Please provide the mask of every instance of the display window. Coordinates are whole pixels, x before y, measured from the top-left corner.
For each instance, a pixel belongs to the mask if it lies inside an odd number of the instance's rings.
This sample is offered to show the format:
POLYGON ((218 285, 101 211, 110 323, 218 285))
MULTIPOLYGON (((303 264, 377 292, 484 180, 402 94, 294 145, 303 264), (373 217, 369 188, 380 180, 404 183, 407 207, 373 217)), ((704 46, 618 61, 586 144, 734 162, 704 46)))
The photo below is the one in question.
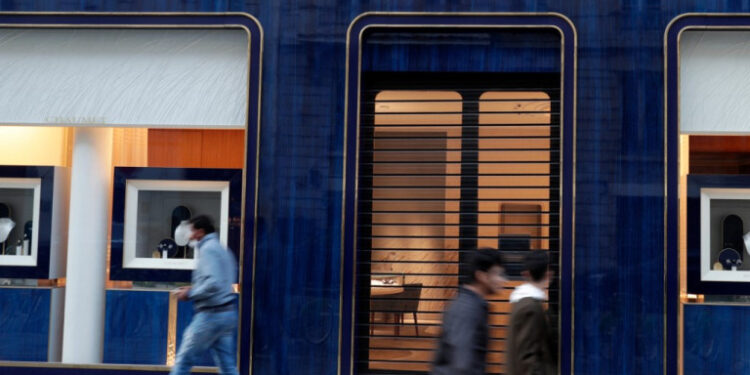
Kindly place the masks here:
MULTIPOLYGON (((251 284, 255 202, 262 32, 258 22, 247 14, 56 14, 39 15, 39 22, 30 22, 37 15, 7 15, 0 36, 6 43, 0 62, 5 77, 0 99, 5 105, 0 112, 0 139, 9 140, 0 151, 0 305, 7 307, 0 322, 0 341, 14 343, 0 354, 0 369, 11 367, 13 373, 33 373, 36 368, 86 363, 90 368, 153 372, 173 363, 180 340, 194 313, 191 302, 179 301, 173 289, 190 284, 192 271, 200 260, 200 249, 189 237, 189 220, 200 214, 212 218, 221 242, 238 264, 234 285, 238 312, 237 353, 250 346, 251 297, 242 287, 251 284), (20 361, 51 362, 28 366, 20 361), (131 365, 153 365, 142 369, 131 365)), ((249 357, 238 355, 238 366, 244 374, 249 367, 249 357)), ((209 354, 195 361, 196 366, 215 366, 209 354)))
POLYGON ((67 204, 65 200, 69 185, 69 151, 68 144, 70 129, 62 128, 44 128, 0 127, 0 138, 28 142, 28 147, 13 145, 0 152, 0 285, 48 286, 56 284, 56 280, 64 275, 64 261, 66 245, 63 240, 67 229, 67 204))

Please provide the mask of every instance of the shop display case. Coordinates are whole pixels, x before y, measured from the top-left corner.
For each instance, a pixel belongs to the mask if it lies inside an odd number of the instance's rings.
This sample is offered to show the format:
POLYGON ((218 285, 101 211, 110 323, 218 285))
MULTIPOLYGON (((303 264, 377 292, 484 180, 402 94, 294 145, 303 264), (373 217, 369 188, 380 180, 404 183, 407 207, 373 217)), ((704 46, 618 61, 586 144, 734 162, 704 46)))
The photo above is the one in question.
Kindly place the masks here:
POLYGON ((0 166, 0 278, 38 279, 52 279, 64 276, 64 264, 67 241, 67 191, 69 183, 68 168, 45 166, 0 166))
POLYGON ((688 293, 703 294, 750 294, 750 175, 688 175, 687 207, 688 293))
POLYGON ((238 169, 164 168, 147 168, 119 167, 114 170, 114 186, 110 278, 114 280, 147 281, 189 281, 198 256, 192 247, 186 244, 185 239, 175 238, 175 230, 182 223, 197 215, 207 215, 213 219, 221 242, 238 254, 240 245, 241 183, 242 171, 238 169))

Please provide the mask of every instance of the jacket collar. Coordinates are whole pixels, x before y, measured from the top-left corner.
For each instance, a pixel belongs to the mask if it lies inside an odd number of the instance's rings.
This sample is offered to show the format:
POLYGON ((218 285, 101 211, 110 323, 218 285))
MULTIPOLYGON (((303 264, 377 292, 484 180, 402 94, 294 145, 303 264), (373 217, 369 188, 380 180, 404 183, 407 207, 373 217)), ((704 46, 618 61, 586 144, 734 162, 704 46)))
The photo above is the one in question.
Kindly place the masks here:
POLYGON ((478 300, 486 304, 486 300, 482 296, 468 288, 462 285, 459 289, 459 294, 463 294, 469 297, 470 298, 478 300))
POLYGON ((206 242, 211 240, 213 239, 218 240, 218 234, 215 232, 214 232, 204 236, 198 243, 198 247, 202 247, 206 242))
POLYGON ((519 286, 511 293, 510 298, 510 302, 513 303, 517 302, 524 298, 530 297, 538 300, 543 301, 547 300, 547 296, 545 291, 530 283, 526 283, 519 286))

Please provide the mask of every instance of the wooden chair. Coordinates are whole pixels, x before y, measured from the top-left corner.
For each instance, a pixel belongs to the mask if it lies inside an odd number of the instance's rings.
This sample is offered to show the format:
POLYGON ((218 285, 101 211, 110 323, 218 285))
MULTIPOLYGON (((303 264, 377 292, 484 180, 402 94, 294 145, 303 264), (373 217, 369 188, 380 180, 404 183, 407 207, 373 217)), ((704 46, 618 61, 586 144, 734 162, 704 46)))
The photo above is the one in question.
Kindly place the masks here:
POLYGON ((397 293, 381 296, 376 299, 371 299, 370 304, 370 334, 374 334, 374 321, 375 313, 384 313, 386 323, 391 317, 395 327, 394 329, 396 336, 400 335, 400 326, 404 324, 404 315, 411 312, 414 320, 416 335, 419 336, 417 315, 422 287, 421 283, 415 284, 403 284, 403 291, 397 293))
MULTIPOLYGON (((412 284, 404 284, 404 291, 400 293, 398 302, 399 308, 399 323, 403 326, 405 313, 411 313, 413 317, 416 335, 419 338, 419 329, 417 317, 418 309, 423 285, 420 283, 416 283, 412 284)), ((399 336, 399 326, 396 326, 396 332, 399 336)))

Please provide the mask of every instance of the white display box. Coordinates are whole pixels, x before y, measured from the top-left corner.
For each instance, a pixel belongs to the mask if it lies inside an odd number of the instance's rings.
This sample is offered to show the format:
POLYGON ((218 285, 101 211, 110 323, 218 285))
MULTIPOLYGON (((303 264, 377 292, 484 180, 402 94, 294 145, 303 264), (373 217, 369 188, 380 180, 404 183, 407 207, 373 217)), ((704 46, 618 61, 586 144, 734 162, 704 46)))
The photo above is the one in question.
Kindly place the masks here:
POLYGON ((169 180, 128 180, 126 184, 124 233, 123 244, 123 268, 160 269, 171 269, 190 270, 195 267, 195 257, 173 258, 154 257, 154 252, 158 250, 158 246, 161 240, 171 237, 171 215, 174 208, 180 206, 187 207, 195 214, 204 214, 217 219, 217 232, 223 245, 228 245, 229 191, 230 185, 228 181, 191 181, 169 180))
POLYGON ((740 252, 743 259, 742 265, 733 270, 717 270, 713 267, 717 261, 718 253, 723 249, 721 224, 724 217, 733 214, 739 216, 744 224, 743 233, 750 232, 750 188, 701 188, 700 193, 700 281, 733 282, 750 282, 750 254, 744 246, 736 250, 740 252))
POLYGON ((29 266, 33 267, 37 265, 39 236, 39 231, 34 229, 39 227, 41 178, 0 178, 0 204, 10 207, 10 214, 9 218, 15 222, 15 226, 4 243, 0 244, 0 266, 29 266), (30 238, 26 236, 27 223, 31 223, 30 238))
POLYGON ((68 220, 69 178, 69 169, 64 167, 42 166, 0 166, 0 203, 9 208, 10 218, 15 224, 6 241, 0 247, 0 277, 5 278, 34 279, 55 279, 65 276, 68 220))

